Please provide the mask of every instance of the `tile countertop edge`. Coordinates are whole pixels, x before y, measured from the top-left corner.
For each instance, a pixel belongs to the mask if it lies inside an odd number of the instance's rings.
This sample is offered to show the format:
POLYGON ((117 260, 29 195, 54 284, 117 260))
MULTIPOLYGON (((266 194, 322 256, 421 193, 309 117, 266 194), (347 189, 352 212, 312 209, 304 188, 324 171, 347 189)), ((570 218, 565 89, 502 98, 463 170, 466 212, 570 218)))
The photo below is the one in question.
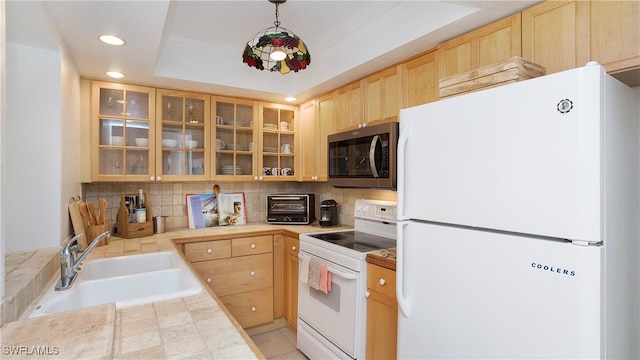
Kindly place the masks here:
MULTIPOLYGON (((198 229, 177 229, 160 234, 134 239, 126 239, 113 236, 108 244, 96 247, 87 257, 86 261, 103 258, 171 250, 179 253, 189 266, 192 272, 198 277, 207 293, 216 303, 223 312, 257 358, 266 359, 264 355, 234 317, 230 313, 217 296, 193 267, 181 250, 181 245, 186 243, 222 239, 233 237, 245 237, 271 234, 275 235, 280 234, 296 237, 304 233, 335 231, 351 229, 351 226, 341 225, 329 227, 321 227, 317 225, 279 225, 263 223, 198 229)), ((30 305, 22 316, 11 326, 18 326, 23 329, 30 322, 34 327, 33 331, 37 333, 37 319, 27 319, 28 315, 37 304, 41 296, 51 287, 47 285, 40 295, 30 305)), ((116 352, 116 342, 117 336, 111 332, 111 338, 103 339, 114 346, 112 357, 116 352)), ((102 311, 105 317, 110 318, 120 311, 111 304, 112 313, 102 311)), ((56 319, 63 319, 68 317, 69 313, 62 313, 58 315, 48 315, 47 318, 56 319)), ((77 310, 77 313, 86 312, 86 308, 77 310)), ((57 280, 55 276, 51 281, 57 280)), ((5 330, 6 323, 2 328, 5 330)))

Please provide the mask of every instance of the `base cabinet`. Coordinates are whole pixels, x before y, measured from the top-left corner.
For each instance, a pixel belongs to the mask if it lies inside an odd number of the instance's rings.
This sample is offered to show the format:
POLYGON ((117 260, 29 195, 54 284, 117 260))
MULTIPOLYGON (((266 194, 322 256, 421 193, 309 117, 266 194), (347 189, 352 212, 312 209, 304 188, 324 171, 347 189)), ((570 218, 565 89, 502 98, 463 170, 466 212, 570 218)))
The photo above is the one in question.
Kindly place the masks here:
POLYGON ((284 292, 284 314, 288 324, 292 329, 297 329, 298 305, 298 269, 299 261, 298 257, 299 247, 299 239, 285 235, 285 247, 284 292))
POLYGON ((395 359, 397 356, 397 326, 398 308, 395 293, 396 286, 395 279, 395 271, 373 264, 367 264, 368 268, 368 273, 367 286, 368 290, 367 305, 367 332, 366 359, 395 359))
POLYGON ((247 328, 273 321, 274 317, 273 235, 262 236, 198 242, 184 244, 184 253, 191 262, 195 270, 201 275, 242 327, 247 328))

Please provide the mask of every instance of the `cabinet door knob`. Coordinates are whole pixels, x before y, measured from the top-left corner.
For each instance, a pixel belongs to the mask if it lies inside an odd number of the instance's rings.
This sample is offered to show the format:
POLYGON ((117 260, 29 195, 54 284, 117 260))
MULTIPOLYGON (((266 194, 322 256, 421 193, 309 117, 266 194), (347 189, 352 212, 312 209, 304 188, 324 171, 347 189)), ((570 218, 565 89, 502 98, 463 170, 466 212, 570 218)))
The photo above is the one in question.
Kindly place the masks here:
POLYGON ((369 298, 370 294, 369 290, 368 292, 367 290, 365 293, 365 298, 369 298))
POLYGON ((252 249, 255 249, 256 248, 256 244, 254 243, 252 243, 251 246, 252 249))
POLYGON ((255 275, 255 271, 251 271, 250 274, 250 276, 254 277, 255 275))
POLYGON ((254 180, 257 180, 255 181, 259 180, 258 176, 256 176, 255 175, 254 180))
POLYGON ((154 176, 150 176, 150 181, 155 181, 155 177, 154 176))
POLYGON ((157 176, 156 180, 159 181, 161 181, 162 180, 161 176, 157 176))
POLYGON ((212 281, 213 280, 209 277, 206 279, 207 283, 211 283, 212 281))
POLYGON ((214 251, 210 248, 208 248, 207 251, 208 254, 212 254, 213 252, 214 251))
POLYGON ((298 250, 297 249, 297 247, 296 246, 292 246, 292 251, 298 250))
POLYGON ((381 286, 384 286, 386 282, 386 280, 382 278, 380 278, 379 283, 381 286))
POLYGON ((254 305, 251 309, 252 312, 255 312, 257 310, 255 306, 254 305))

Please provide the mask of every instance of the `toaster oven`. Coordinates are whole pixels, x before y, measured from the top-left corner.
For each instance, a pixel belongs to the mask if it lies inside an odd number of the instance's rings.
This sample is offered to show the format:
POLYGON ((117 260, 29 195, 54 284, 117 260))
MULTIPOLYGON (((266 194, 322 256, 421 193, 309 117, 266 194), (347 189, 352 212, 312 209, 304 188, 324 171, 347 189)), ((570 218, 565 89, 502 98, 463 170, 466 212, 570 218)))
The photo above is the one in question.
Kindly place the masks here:
POLYGON ((315 194, 278 194, 276 195, 267 195, 267 222, 275 224, 309 224, 315 220, 315 194))

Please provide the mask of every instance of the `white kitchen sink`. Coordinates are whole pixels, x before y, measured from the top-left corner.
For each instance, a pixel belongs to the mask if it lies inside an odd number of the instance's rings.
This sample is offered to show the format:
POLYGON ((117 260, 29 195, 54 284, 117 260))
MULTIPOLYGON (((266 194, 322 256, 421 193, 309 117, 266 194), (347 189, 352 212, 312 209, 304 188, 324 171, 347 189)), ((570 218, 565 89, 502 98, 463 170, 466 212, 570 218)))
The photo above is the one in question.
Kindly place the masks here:
POLYGON ((79 273, 82 279, 89 280, 102 279, 116 276, 120 276, 167 269, 174 268, 182 268, 183 262, 180 256, 176 252, 168 251, 160 252, 100 259, 92 260, 82 264, 79 273))
POLYGON ((117 309, 197 294, 203 291, 201 283, 177 253, 167 252, 161 253, 135 255, 113 258, 88 261, 78 273, 76 281, 70 289, 62 291, 54 291, 55 284, 44 294, 28 318, 52 314, 107 303, 115 303, 117 309))

